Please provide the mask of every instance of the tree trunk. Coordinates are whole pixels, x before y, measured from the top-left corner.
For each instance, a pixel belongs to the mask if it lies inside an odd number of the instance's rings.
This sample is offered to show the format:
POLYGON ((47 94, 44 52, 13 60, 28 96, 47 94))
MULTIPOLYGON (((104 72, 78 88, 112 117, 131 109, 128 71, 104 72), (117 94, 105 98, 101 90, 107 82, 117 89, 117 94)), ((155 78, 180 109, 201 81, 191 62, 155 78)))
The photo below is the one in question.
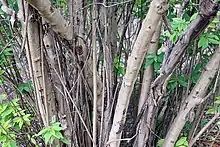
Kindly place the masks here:
POLYGON ((209 85, 214 77, 216 73, 219 69, 220 55, 220 45, 216 50, 213 56, 207 65, 200 78, 200 79, 195 86, 190 94, 186 99, 184 105, 182 105, 180 111, 175 119, 168 132, 164 142, 163 147, 170 147, 174 146, 177 139, 179 135, 187 120, 187 116, 191 110, 204 101, 204 98, 209 85))
MULTIPOLYGON (((153 65, 148 65, 150 66, 147 66, 144 72, 143 80, 142 81, 141 92, 139 100, 138 109, 138 114, 139 114, 142 108, 145 103, 146 100, 148 102, 146 102, 149 108, 150 106, 150 102, 148 98, 149 98, 151 85, 153 78, 154 70, 153 65)), ((138 128, 139 132, 138 139, 138 147, 144 147, 146 143, 146 140, 148 140, 148 136, 149 128, 151 128, 151 120, 152 119, 148 120, 150 119, 144 116, 147 116, 147 111, 145 111, 143 115, 144 118, 140 124, 140 128, 138 128)), ((158 43, 160 35, 161 29, 162 21, 160 21, 154 34, 150 44, 148 48, 147 54, 156 54, 157 52, 158 47, 158 43)), ((146 62, 148 61, 147 59, 146 62)))
POLYGON ((134 85, 134 83, 136 79, 145 55, 147 51, 147 46, 149 46, 152 37, 161 18, 163 14, 168 8, 168 4, 166 0, 161 1, 159 0, 153 0, 151 3, 149 10, 145 19, 142 25, 140 32, 136 41, 133 49, 131 55, 128 60, 128 65, 126 71, 119 94, 115 112, 114 115, 113 122, 109 137, 108 144, 112 147, 118 147, 120 144, 120 140, 122 132, 122 129, 125 122, 127 109, 130 98, 134 85))

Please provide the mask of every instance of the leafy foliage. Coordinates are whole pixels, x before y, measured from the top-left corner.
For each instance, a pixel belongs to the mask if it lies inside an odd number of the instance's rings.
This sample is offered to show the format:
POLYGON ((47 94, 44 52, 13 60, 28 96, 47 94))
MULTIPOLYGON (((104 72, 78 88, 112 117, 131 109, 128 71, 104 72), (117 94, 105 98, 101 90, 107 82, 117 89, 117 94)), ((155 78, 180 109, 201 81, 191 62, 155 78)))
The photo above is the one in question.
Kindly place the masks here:
POLYGON ((4 94, 1 94, 0 96, 0 100, 4 100, 6 102, 1 103, 0 106, 0 142, 1 142, 3 147, 16 147, 17 142, 15 141, 21 136, 16 133, 22 131, 24 125, 30 125, 31 119, 31 114, 29 114, 25 113, 25 110, 21 109, 20 105, 19 104, 19 99, 14 99, 10 102, 6 101, 6 97, 8 97, 4 94))
POLYGON ((55 143, 54 142, 55 140, 59 140, 66 144, 69 144, 68 140, 63 136, 61 132, 64 129, 59 125, 62 125, 58 122, 55 122, 53 123, 49 126, 44 127, 38 134, 34 135, 34 136, 38 137, 36 136, 42 136, 44 139, 46 144, 50 143, 49 144, 55 143))
POLYGON ((157 55, 158 54, 149 54, 145 56, 145 59, 149 60, 148 61, 144 63, 144 68, 150 65, 153 65, 154 70, 157 74, 158 73, 163 60, 164 54, 163 52, 157 55))

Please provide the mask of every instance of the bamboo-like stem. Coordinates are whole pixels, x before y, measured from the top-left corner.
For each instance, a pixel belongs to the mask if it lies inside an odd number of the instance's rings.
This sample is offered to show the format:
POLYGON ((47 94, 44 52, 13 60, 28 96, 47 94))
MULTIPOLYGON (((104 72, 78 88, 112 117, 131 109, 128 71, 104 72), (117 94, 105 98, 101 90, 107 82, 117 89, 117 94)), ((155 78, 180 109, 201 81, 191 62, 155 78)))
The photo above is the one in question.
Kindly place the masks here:
MULTIPOLYGON (((97 122, 97 79, 96 62, 96 14, 97 16, 96 12, 96 8, 94 3, 93 7, 92 20, 92 43, 93 59, 93 98, 94 96, 93 103, 93 147, 94 147, 98 146, 96 144, 97 128, 97 124, 96 126, 97 122)), ((96 1, 92 2, 95 3, 95 2, 96 1)))

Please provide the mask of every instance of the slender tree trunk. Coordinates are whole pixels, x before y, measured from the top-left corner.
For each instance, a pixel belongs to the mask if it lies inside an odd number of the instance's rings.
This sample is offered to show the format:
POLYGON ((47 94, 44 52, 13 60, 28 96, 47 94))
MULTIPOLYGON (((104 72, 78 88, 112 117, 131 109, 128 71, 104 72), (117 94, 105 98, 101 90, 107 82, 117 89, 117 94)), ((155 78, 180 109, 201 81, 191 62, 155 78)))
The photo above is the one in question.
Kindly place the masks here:
MULTIPOLYGON (((143 78, 142 83, 141 91, 138 108, 138 112, 139 114, 145 102, 146 100, 147 102, 148 107, 150 107, 149 95, 150 90, 152 81, 153 79, 154 70, 153 65, 150 65, 145 69, 143 78)), ((140 128, 138 128, 139 132, 138 139, 138 147, 144 147, 146 143, 146 140, 148 140, 148 136, 149 128, 151 128, 151 119, 145 117, 146 115, 147 117, 147 111, 145 111, 143 117, 144 117, 142 121, 140 125, 140 128)), ((160 21, 154 34, 150 44, 148 48, 147 54, 156 54, 157 52, 158 47, 158 43, 160 35, 161 29, 162 21, 160 21)), ((147 60, 146 61, 147 63, 147 60)))
POLYGON ((142 25, 140 32, 136 41, 133 49, 131 55, 128 60, 128 64, 121 88, 119 94, 115 112, 112 126, 109 137, 108 144, 112 147, 118 147, 120 144, 120 140, 123 129, 122 129, 125 122, 127 109, 130 98, 134 85, 136 79, 145 55, 147 51, 147 46, 149 46, 152 37, 161 18, 163 14, 168 8, 168 2, 165 0, 153 0, 151 3, 149 10, 145 19, 142 25))
POLYGON ((191 110, 204 101, 204 98, 209 85, 214 77, 216 73, 219 69, 220 55, 220 45, 216 50, 213 56, 207 65, 199 80, 188 97, 186 99, 184 105, 182 105, 180 111, 175 119, 168 132, 164 142, 163 147, 173 147, 179 135, 187 120, 186 121, 187 116, 191 110))

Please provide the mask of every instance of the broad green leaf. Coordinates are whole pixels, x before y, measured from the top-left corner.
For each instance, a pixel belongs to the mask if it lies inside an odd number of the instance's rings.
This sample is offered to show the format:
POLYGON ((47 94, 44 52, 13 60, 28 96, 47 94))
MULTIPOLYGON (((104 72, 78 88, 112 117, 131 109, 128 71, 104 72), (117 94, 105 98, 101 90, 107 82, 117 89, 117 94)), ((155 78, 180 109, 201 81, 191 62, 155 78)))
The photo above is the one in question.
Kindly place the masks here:
POLYGON ((17 147, 16 144, 16 142, 15 141, 11 141, 9 142, 10 146, 8 147, 17 147))
POLYGON ((173 40, 171 41, 176 42, 178 38, 178 35, 174 33, 174 35, 173 33, 170 37, 170 40, 173 40))
POLYGON ((6 142, 7 138, 6 135, 2 135, 1 133, 0 138, 0 142, 6 142))
POLYGON ((187 143, 188 145, 187 141, 187 137, 181 137, 177 142, 175 145, 177 147, 184 145, 187 143))
POLYGON ((152 59, 148 61, 144 64, 144 67, 146 67, 153 64, 154 63, 154 59, 152 59))
POLYGON ((216 100, 220 100, 220 96, 216 96, 215 98, 216 100))
POLYGON ((204 49, 208 47, 208 39, 204 38, 205 37, 200 37, 200 39, 198 43, 198 48, 202 47, 202 49, 204 49))
POLYGON ((220 44, 220 41, 210 38, 208 38, 208 41, 213 44, 220 44))
POLYGON ((193 73, 192 76, 192 83, 194 83, 195 84, 198 80, 200 77, 201 73, 193 73))
POLYGON ((15 117, 14 120, 15 123, 18 123, 19 127, 19 129, 21 129, 24 123, 23 119, 20 117, 15 117))

